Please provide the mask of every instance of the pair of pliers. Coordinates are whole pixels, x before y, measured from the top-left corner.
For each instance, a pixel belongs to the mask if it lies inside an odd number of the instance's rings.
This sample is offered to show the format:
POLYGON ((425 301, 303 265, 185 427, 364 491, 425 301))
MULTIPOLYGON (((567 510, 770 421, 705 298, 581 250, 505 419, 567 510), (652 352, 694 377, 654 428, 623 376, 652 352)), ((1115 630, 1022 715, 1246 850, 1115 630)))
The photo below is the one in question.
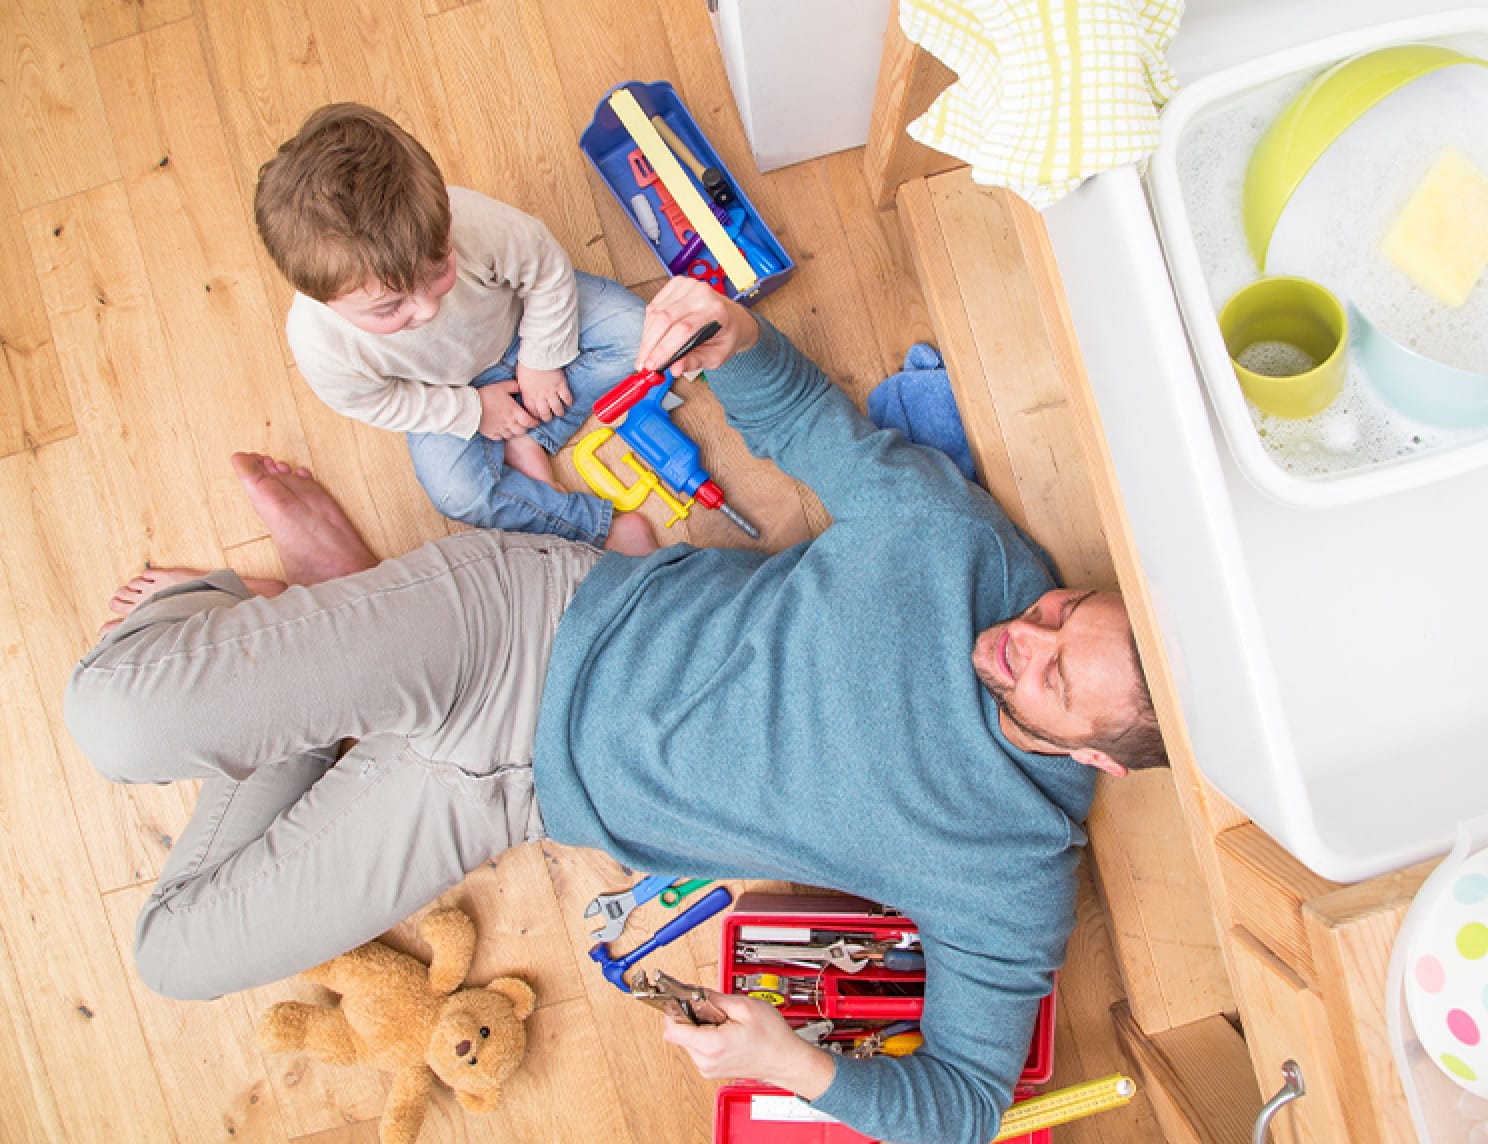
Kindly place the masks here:
POLYGON ((711 884, 712 879, 696 878, 680 882, 663 890, 659 896, 662 905, 668 908, 675 908, 685 897, 701 887, 711 884))
POLYGON ((630 993, 632 997, 660 1010, 675 1019, 684 1019, 695 1026, 725 1024, 728 1019, 719 1007, 707 997, 706 991, 699 987, 681 982, 658 970, 651 979, 641 970, 630 985, 630 993))

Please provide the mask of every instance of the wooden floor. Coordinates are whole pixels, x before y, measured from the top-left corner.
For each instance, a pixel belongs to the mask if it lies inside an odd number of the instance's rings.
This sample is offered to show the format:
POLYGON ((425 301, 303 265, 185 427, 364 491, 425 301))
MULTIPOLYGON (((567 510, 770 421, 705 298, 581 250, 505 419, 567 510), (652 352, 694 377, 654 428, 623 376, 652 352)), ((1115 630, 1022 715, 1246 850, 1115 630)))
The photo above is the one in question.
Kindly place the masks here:
MULTIPOLYGON (((292 982, 204 1005, 165 1002, 139 985, 129 951, 133 919, 193 803, 190 787, 113 788, 95 775, 63 729, 60 695, 70 664, 89 646, 113 587, 149 561, 275 574, 278 560, 226 466, 231 450, 258 449, 312 466, 382 556, 447 532, 413 479, 401 437, 361 427, 326 410, 296 375, 280 331, 289 293, 257 245, 248 210, 257 168, 316 105, 344 98, 391 112, 430 148, 450 181, 477 188, 542 217, 582 268, 654 291, 658 265, 577 151, 577 137, 604 91, 622 79, 670 79, 799 264, 795 280, 760 307, 859 400, 930 330, 891 215, 872 209, 854 151, 765 176, 755 174, 701 0, 0 0, 0 823, 0 1141, 372 1141, 387 1085, 378 1075, 258 1053, 251 1022, 270 1000, 313 992, 292 982)), ((713 1087, 658 1039, 659 1016, 624 999, 593 970, 581 907, 595 892, 627 885, 629 874, 595 853, 530 844, 474 875, 448 897, 476 914, 482 938, 473 980, 514 972, 538 990, 529 1059, 497 1115, 468 1118, 441 1096, 422 1140, 699 1142, 709 1138, 713 1087)), ((745 453, 706 392, 691 392, 679 416, 732 501, 764 528, 763 545, 776 550, 818 532, 827 521, 813 497, 745 453)), ((1061 995, 1056 1084, 1123 1069, 1106 1010, 1119 992, 1103 921, 1087 887, 1061 995)), ((1129 1108, 1058 1132, 1067 1141, 1156 1139, 1152 1114, 1142 1099, 1129 1108)), ((717 923, 654 959, 678 976, 712 982, 717 923)), ((744 537, 716 518, 673 529, 667 541, 740 544, 744 537)))

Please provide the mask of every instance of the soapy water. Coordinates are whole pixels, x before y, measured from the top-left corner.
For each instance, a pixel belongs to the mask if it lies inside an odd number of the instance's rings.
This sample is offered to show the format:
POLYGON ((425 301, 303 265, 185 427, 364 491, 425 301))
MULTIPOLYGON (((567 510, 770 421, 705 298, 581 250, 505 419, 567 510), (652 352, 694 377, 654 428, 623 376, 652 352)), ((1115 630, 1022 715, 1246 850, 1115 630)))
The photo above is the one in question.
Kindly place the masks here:
POLYGON ((1283 341, 1266 340, 1253 343, 1245 348, 1235 359, 1242 366, 1251 372, 1265 377, 1278 378, 1296 377, 1313 369, 1319 364, 1317 359, 1299 347, 1283 341))
MULTIPOLYGON (((1463 368, 1488 373, 1488 274, 1460 309, 1447 308, 1418 288, 1379 251, 1382 237, 1443 147, 1456 145, 1485 173, 1488 168, 1488 68, 1469 65, 1442 69, 1409 84, 1361 117, 1315 165, 1293 195, 1273 234, 1266 270, 1270 275, 1289 274, 1318 280, 1346 302, 1352 300, 1384 332, 1420 354, 1463 368)), ((1245 238, 1242 204, 1243 183, 1252 150, 1269 126, 1313 76, 1303 75, 1263 85, 1216 106, 1191 124, 1182 138, 1176 165, 1189 222, 1215 312, 1241 287, 1261 277, 1245 238)), ((1308 419, 1273 418, 1246 401, 1256 432, 1274 463, 1293 476, 1323 478, 1465 444, 1488 436, 1488 428, 1448 429, 1416 422, 1379 399, 1351 344, 1343 390, 1328 408, 1308 419)), ((1476 55, 1488 55, 1488 39, 1477 37, 1453 45, 1476 55)))

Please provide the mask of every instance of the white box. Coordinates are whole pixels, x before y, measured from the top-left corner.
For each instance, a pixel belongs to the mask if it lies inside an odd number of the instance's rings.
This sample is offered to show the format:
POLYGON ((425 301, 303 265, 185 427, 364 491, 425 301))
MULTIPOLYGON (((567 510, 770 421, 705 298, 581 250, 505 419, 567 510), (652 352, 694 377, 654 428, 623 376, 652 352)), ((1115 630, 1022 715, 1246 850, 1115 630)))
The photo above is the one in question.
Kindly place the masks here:
POLYGON ((767 171, 866 143, 878 73, 892 0, 710 0, 714 26, 732 89, 758 170, 767 171))

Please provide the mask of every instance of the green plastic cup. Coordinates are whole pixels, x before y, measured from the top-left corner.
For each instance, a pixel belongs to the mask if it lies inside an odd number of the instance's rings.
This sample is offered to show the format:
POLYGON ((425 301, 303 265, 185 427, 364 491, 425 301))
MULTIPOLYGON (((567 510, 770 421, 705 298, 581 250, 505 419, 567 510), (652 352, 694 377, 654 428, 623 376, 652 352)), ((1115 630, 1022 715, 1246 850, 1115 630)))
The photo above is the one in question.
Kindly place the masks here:
POLYGON ((1338 395, 1345 381, 1348 322, 1345 308, 1337 297, 1320 284, 1300 277, 1277 277, 1261 278, 1238 291, 1221 309, 1218 320, 1234 369, 1244 394, 1262 411, 1282 418, 1301 419, 1323 411, 1338 395))

